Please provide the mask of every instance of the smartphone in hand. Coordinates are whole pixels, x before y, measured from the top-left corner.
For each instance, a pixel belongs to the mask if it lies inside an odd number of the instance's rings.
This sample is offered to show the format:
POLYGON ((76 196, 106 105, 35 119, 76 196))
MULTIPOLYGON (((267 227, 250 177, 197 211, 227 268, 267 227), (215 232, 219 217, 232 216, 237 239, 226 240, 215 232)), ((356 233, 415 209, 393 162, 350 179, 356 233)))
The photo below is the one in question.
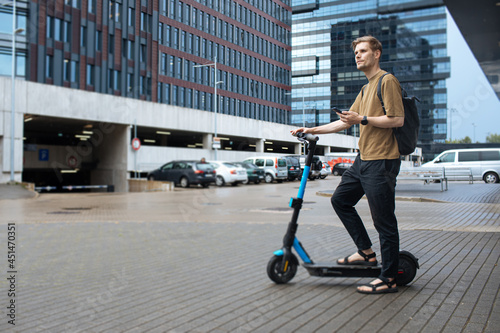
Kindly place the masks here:
POLYGON ((340 115, 341 113, 342 115, 342 111, 336 107, 334 107, 331 109, 340 115))

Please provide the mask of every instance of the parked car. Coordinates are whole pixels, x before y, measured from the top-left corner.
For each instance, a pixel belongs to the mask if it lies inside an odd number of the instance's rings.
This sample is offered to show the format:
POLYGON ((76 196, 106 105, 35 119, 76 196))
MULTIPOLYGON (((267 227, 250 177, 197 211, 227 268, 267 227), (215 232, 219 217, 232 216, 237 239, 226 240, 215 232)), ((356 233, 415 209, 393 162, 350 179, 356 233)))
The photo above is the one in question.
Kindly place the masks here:
POLYGON ((352 166, 352 163, 336 163, 332 168, 332 174, 336 176, 340 176, 341 175, 352 166))
POLYGON ((264 179, 266 183, 270 183, 274 181, 281 182, 288 178, 288 170, 285 157, 276 157, 266 156, 262 157, 258 157, 253 157, 245 159, 244 162, 249 163, 253 163, 258 167, 264 170, 265 174, 264 179))
MULTIPOLYGON (((309 180, 319 179, 320 177, 320 173, 323 166, 322 162, 319 157, 320 156, 313 156, 313 159, 311 163, 311 166, 309 174, 309 180)), ((305 165, 305 157, 301 155, 300 160, 301 170, 303 170, 305 165)))
POLYGON ((469 168, 472 173, 473 180, 482 180, 486 183, 496 183, 500 182, 500 148, 485 148, 483 149, 460 149, 444 151, 431 161, 422 165, 421 168, 445 168, 448 180, 452 180, 469 179, 453 172, 454 169, 469 168))
POLYGON ((286 162, 287 160, 288 176, 288 180, 292 181, 296 179, 300 179, 302 172, 301 172, 299 156, 285 156, 286 162))
POLYGON ((202 163, 198 161, 192 161, 180 160, 178 161, 172 161, 148 173, 147 178, 149 180, 172 181, 175 185, 179 185, 184 188, 188 187, 192 184, 202 185, 203 187, 207 187, 216 181, 216 172, 212 165, 207 163, 202 163))
POLYGON ((265 173, 263 169, 258 168, 255 164, 242 162, 231 162, 234 164, 242 167, 246 169, 248 181, 243 183, 247 183, 252 182, 256 184, 258 184, 263 180, 264 180, 265 173))
POLYGON ((241 183, 248 182, 247 172, 245 168, 236 165, 228 162, 212 161, 208 163, 212 164, 216 171, 216 186, 222 186, 226 184, 230 184, 235 186, 241 183))
POLYGON ((324 162, 322 162, 322 168, 320 172, 320 177, 321 179, 325 179, 330 173, 330 167, 328 163, 324 162))

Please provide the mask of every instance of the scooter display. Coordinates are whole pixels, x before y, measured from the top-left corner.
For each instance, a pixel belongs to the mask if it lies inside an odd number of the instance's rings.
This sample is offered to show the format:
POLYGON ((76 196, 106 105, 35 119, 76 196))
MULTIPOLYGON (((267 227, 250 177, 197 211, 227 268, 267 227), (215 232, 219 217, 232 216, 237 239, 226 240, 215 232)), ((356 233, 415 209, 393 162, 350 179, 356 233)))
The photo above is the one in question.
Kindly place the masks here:
MULTIPOLYGON (((308 254, 303 246, 296 236, 298 225, 298 219, 299 213, 302 207, 305 190, 318 137, 310 134, 298 133, 297 135, 298 140, 307 145, 308 151, 299 189, 298 194, 296 198, 291 198, 289 205, 293 210, 292 218, 288 225, 287 231, 283 239, 283 247, 279 250, 275 251, 268 263, 267 268, 267 273, 270 279, 278 284, 285 284, 291 281, 296 274, 299 263, 297 256, 292 251, 292 247, 303 262, 302 266, 306 269, 311 276, 326 277, 371 277, 375 278, 379 276, 381 272, 381 265, 371 266, 349 265, 340 265, 336 263, 315 263, 308 254)), ((418 260, 414 255, 407 251, 400 251, 399 256, 399 265, 398 274, 396 278, 397 285, 403 286, 411 282, 414 278, 419 267, 418 260)))

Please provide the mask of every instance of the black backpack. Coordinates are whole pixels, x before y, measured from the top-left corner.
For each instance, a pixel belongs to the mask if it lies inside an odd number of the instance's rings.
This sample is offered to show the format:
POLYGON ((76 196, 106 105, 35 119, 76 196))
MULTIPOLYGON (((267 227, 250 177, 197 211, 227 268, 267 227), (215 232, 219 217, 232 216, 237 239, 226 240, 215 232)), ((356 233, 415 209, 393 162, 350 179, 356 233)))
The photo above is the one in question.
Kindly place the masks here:
MULTIPOLYGON (((419 127, 420 123, 416 101, 421 102, 416 96, 408 96, 405 90, 402 87, 402 100, 404 108, 404 123, 402 127, 392 129, 398 143, 399 151, 400 155, 408 155, 414 152, 417 145, 419 127)), ((377 88, 377 95, 381 103, 385 115, 386 112, 381 92, 381 86, 383 77, 390 73, 385 73, 379 80, 377 88)), ((363 87, 362 96, 365 89, 363 87)))

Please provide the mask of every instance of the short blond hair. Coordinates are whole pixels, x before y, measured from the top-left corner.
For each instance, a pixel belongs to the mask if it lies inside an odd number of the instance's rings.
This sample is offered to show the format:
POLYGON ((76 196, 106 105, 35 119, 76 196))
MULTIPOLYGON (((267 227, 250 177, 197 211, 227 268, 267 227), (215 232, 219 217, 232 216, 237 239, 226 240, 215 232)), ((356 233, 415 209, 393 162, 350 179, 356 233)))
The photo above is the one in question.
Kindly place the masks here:
POLYGON ((368 42, 372 51, 374 51, 379 50, 382 55, 382 45, 380 41, 374 37, 369 35, 365 36, 363 36, 356 39, 352 42, 352 49, 355 50, 357 45, 363 42, 368 42))

